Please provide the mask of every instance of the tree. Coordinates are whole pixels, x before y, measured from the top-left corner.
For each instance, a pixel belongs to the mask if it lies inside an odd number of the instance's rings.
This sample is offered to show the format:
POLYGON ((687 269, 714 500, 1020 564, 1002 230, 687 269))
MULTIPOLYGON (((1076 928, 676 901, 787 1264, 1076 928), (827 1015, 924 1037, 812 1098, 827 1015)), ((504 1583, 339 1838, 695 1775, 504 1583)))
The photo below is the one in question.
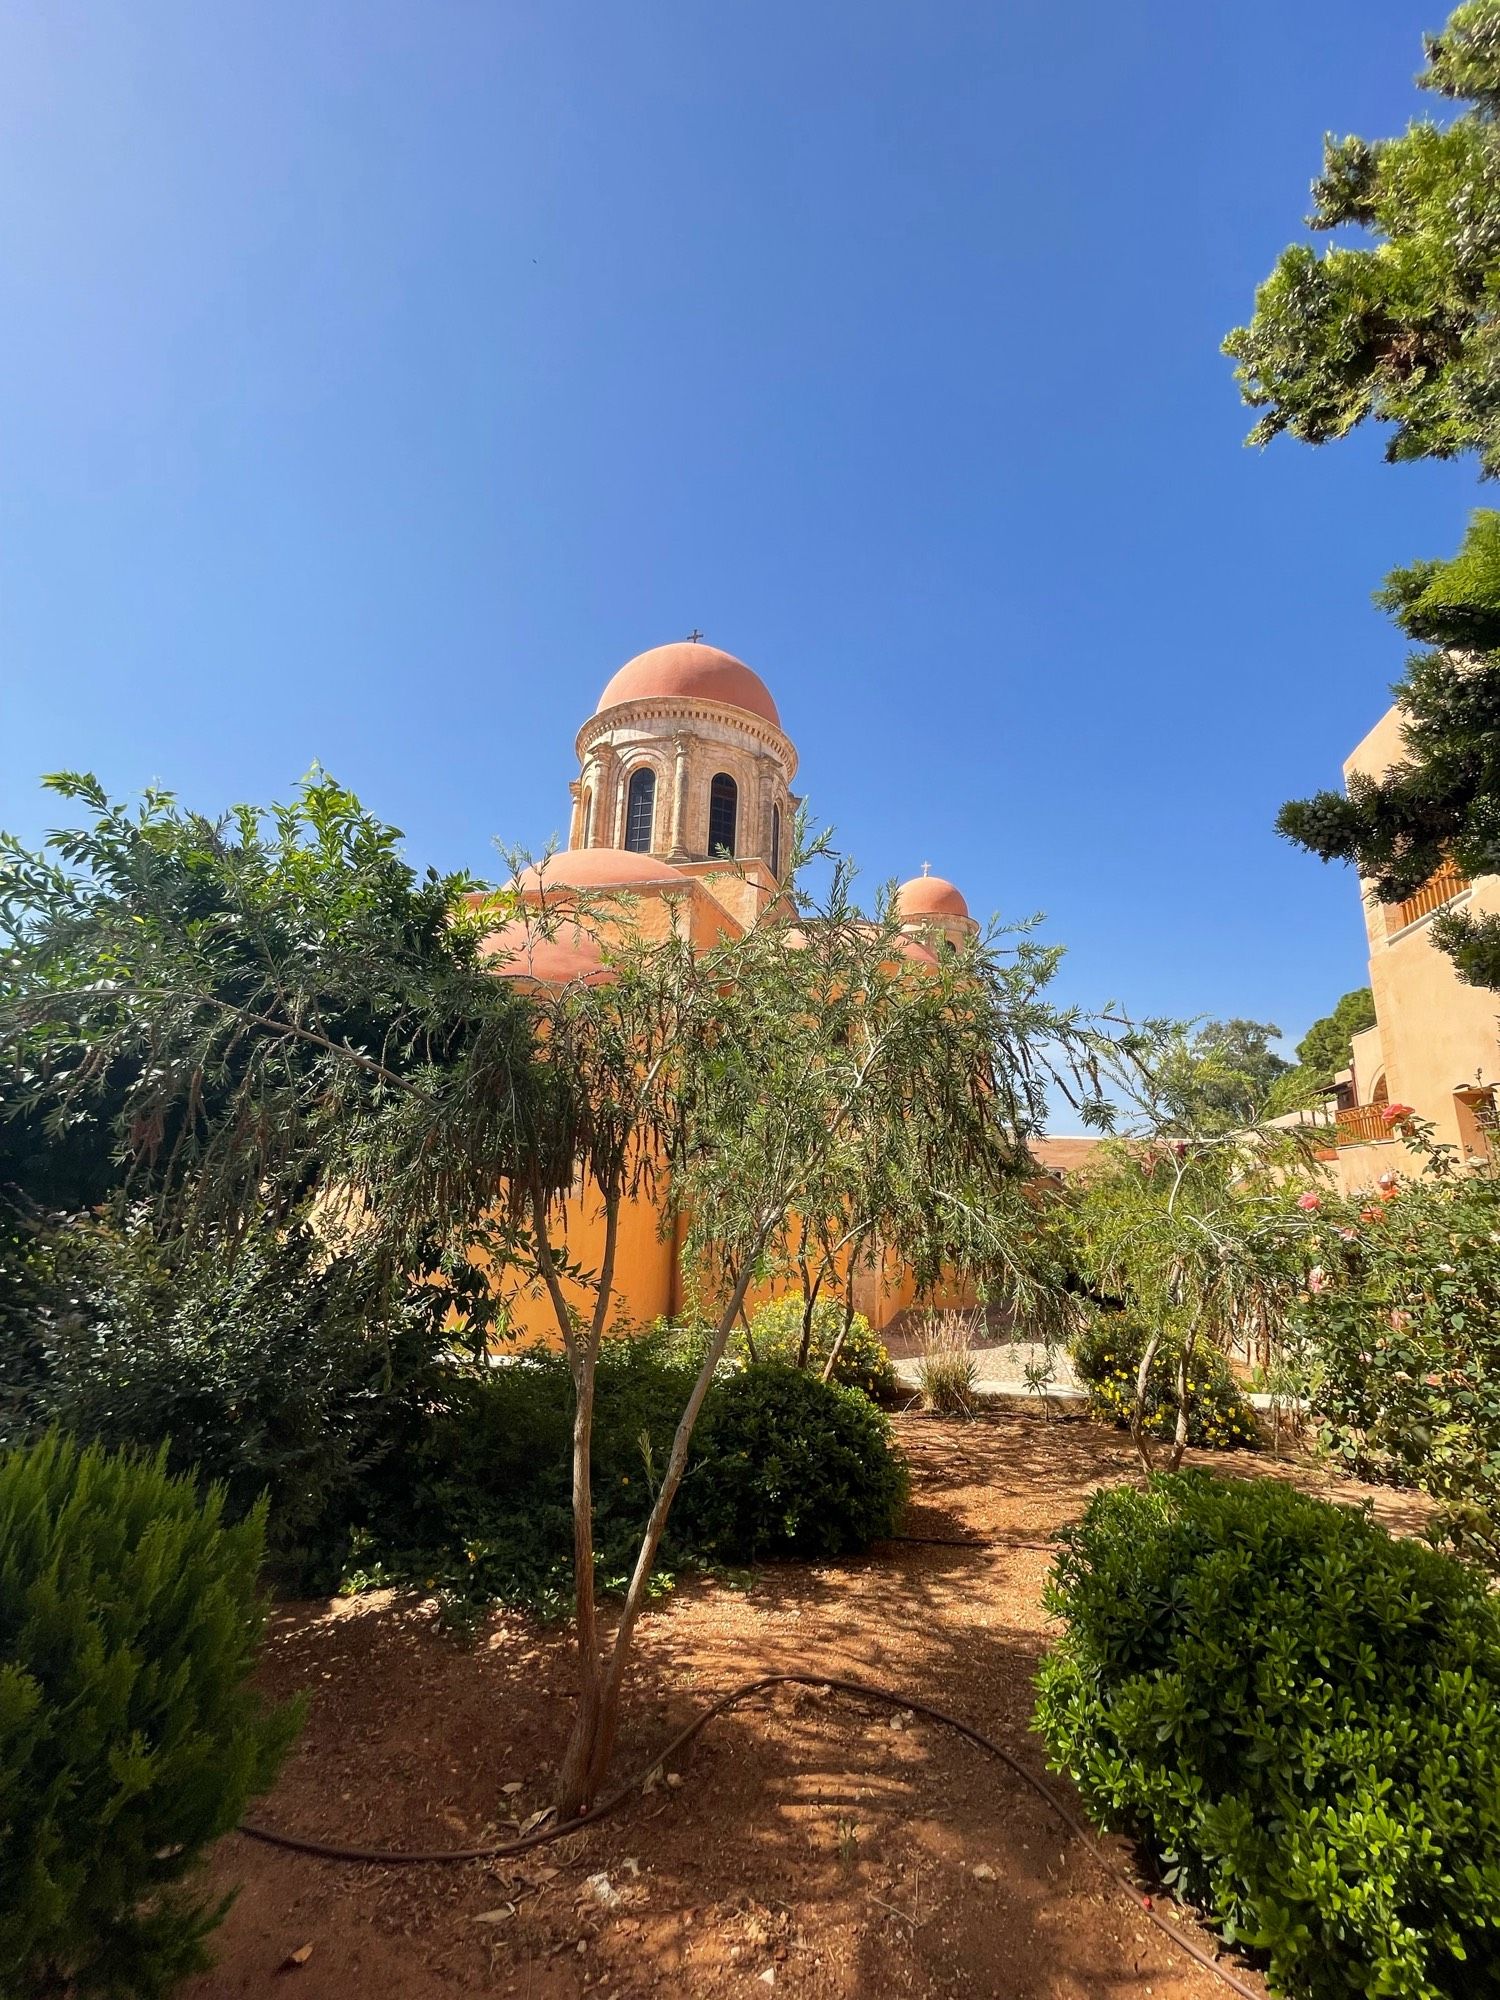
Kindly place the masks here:
POLYGON ((1370 239, 1358 247, 1332 245, 1319 257, 1307 243, 1290 246, 1257 292, 1252 322, 1232 331, 1224 343, 1247 403, 1264 412, 1249 436, 1261 444, 1283 432, 1316 445, 1344 435, 1368 418, 1392 426, 1386 456, 1393 461, 1476 452, 1487 477, 1500 471, 1500 355, 1494 311, 1494 276, 1500 257, 1500 0, 1473 0, 1455 11, 1443 33, 1425 39, 1427 62, 1418 84, 1465 107, 1445 129, 1420 121, 1396 139, 1325 138, 1323 174, 1313 184, 1312 230, 1358 228, 1370 239))
POLYGON ((1227 1138, 1112 1144, 1078 1189, 1073 1216, 1081 1265, 1099 1292, 1123 1299, 1147 1330, 1137 1374, 1131 1426, 1133 1440, 1146 1472, 1156 1469, 1157 1452, 1145 1423, 1152 1368, 1160 1352, 1170 1356, 1175 1372, 1176 1425, 1164 1464, 1176 1472, 1187 1447, 1196 1358, 1205 1345, 1226 1351, 1233 1344, 1279 1347, 1286 1318, 1305 1287, 1308 1211, 1300 1207, 1284 1171, 1296 1154, 1265 1139, 1237 1135, 1227 1138))
MULTIPOLYGON (((1469 0, 1426 45, 1427 65, 1417 82, 1464 107, 1445 129, 1423 121, 1389 141, 1327 137, 1309 225, 1319 232, 1352 225, 1372 239, 1358 247, 1332 246, 1319 258, 1307 244, 1289 246, 1257 294, 1254 318, 1225 340, 1246 402, 1264 412, 1249 436, 1261 444, 1284 431, 1315 445, 1343 435, 1368 418, 1392 426, 1386 457, 1395 461, 1476 453, 1484 477, 1500 473, 1500 328, 1494 311, 1500 245, 1500 0, 1469 0)), ((1408 763, 1385 778, 1352 778, 1347 799, 1329 790, 1282 808, 1278 830, 1322 858, 1354 861, 1384 903, 1406 899, 1449 857, 1472 876, 1500 866, 1500 594, 1500 516, 1480 513, 1456 559, 1392 572, 1379 599, 1409 636, 1432 650, 1414 656, 1394 693, 1405 727, 1408 763)), ((1433 938, 1471 984, 1500 987, 1500 922, 1451 911, 1433 923, 1433 938)))
POLYGON ((1319 1093, 1332 1085, 1338 1071, 1350 1065, 1352 1037, 1375 1025, 1376 1017, 1372 993, 1367 986, 1345 993, 1330 1013, 1314 1021, 1296 1047, 1297 1065, 1286 1069, 1271 1088, 1266 1111, 1272 1116, 1313 1105, 1319 1093))
POLYGON ((870 917, 852 902, 850 866, 836 860, 828 893, 816 903, 802 885, 805 850, 796 855, 787 895, 745 932, 696 949, 676 924, 666 939, 642 937, 616 917, 603 931, 605 978, 539 993, 540 1047, 588 1108, 578 1123, 602 1139, 582 1156, 581 1191, 599 1206, 604 1242, 597 1272, 573 1271, 570 1297, 554 1237, 559 1204, 533 1200, 529 1255, 542 1276, 575 1377, 574 1500, 579 1707, 559 1778, 558 1809, 567 1816, 593 1801, 610 1765, 629 1650, 702 1405, 754 1279, 793 1264, 808 1242, 863 1241, 872 1227, 900 1228, 902 1248, 935 1258, 938 1238, 905 1226, 918 1207, 939 1214, 950 1201, 999 1215, 1008 1188, 1031 1174, 1025 1140, 1040 1128, 1051 1067, 1087 1042, 1086 1024, 1044 998, 1058 955, 1027 937, 992 937, 955 954, 913 964, 890 901, 870 917), (597 1357, 613 1311, 613 1255, 623 1203, 646 1190, 682 1240, 709 1306, 709 1336, 696 1381, 683 1410, 617 1620, 606 1637, 594 1598, 588 1444, 597 1357))
POLYGON ((1264 1112, 1270 1093, 1291 1065, 1269 1045, 1281 1032, 1277 1025, 1237 1019, 1199 1023, 1145 1022, 1131 1044, 1135 1058, 1129 1084, 1138 1115, 1155 1135, 1167 1137, 1199 1137, 1230 1132, 1254 1125, 1264 1112))
POLYGON ((42 857, 10 846, 0 894, 11 937, 0 1033, 33 1067, 29 1106, 65 1120, 109 1086, 121 1156, 154 1194, 164 1231, 236 1230, 310 1203, 326 1227, 341 1223, 388 1269, 406 1271, 430 1243, 464 1269, 476 1248, 549 1299, 575 1388, 573 1492, 579 1707, 559 1778, 559 1811, 586 1809, 609 1769, 629 1648, 705 1394, 751 1281, 787 1257, 802 1213, 826 1228, 883 1147, 911 1202, 1006 1212, 998 1197, 1028 1170, 1025 1139, 1040 1125, 1048 1076, 1088 1051, 1088 1026, 1044 998, 1057 956, 1024 936, 913 964, 889 904, 870 919, 853 905, 846 863, 817 907, 797 884, 746 934, 696 950, 682 935, 647 940, 614 915, 440 876, 418 884, 398 857, 395 834, 323 780, 291 806, 208 823, 156 794, 134 819, 83 780, 59 787, 92 811, 92 826, 55 836, 42 857), (614 1309, 614 1262, 624 1204, 648 1193, 704 1271, 716 1314, 708 1349, 681 1416, 614 1632, 604 1635, 595 1596, 589 1453, 598 1354, 614 1309), (600 977, 524 992, 486 967, 484 939, 500 922, 546 932, 563 921, 594 929, 604 946, 600 977), (568 1197, 595 1201, 604 1219, 599 1268, 580 1268, 559 1229, 568 1197), (161 857, 212 888, 202 919, 158 891, 161 857))
MULTIPOLYGON (((1396 903, 1413 894, 1447 860, 1471 877, 1500 870, 1500 513, 1481 511, 1474 516, 1459 555, 1449 562, 1425 562, 1391 572, 1379 599, 1407 635, 1428 647, 1410 656, 1406 677, 1392 689, 1403 723, 1406 761, 1379 778, 1354 773, 1345 794, 1329 790, 1282 807, 1277 830, 1322 859, 1353 862, 1380 902, 1396 903)), ((1433 941, 1452 958, 1461 978, 1477 986, 1500 987, 1500 919, 1448 910, 1432 922, 1433 941)))
MULTIPOLYGON (((548 1110, 533 1055, 534 1018, 522 995, 487 972, 480 948, 488 923, 465 909, 468 875, 417 875, 399 856, 400 833, 373 818, 335 781, 315 772, 291 804, 206 818, 153 790, 134 812, 109 800, 93 777, 63 774, 46 782, 58 796, 84 808, 90 824, 54 834, 39 855, 0 834, 0 1027, 10 1080, 0 1113, 20 1122, 31 1146, 55 1142, 66 1164, 46 1163, 52 1187, 84 1150, 111 1163, 85 1180, 91 1202, 109 1192, 154 1200, 162 1220, 201 1236, 282 1222, 336 1189, 348 1200, 366 1178, 366 1148, 392 1144, 395 1113, 439 1105, 454 1124, 443 1171, 468 1163, 465 1187, 446 1186, 434 1213, 484 1206, 520 1160, 537 1158, 548 1110)), ((370 1231, 394 1267, 426 1237, 417 1211, 370 1231)))

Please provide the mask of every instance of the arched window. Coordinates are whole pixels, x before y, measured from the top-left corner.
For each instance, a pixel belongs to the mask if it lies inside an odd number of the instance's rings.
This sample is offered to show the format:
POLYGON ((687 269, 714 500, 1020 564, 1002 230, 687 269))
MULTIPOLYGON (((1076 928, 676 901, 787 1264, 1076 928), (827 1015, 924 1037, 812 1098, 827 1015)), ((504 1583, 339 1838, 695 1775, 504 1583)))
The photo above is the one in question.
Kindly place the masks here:
POLYGON ((624 846, 627 851, 649 853, 652 848, 656 778, 652 768, 642 766, 631 775, 627 793, 626 818, 624 846))
POLYGON ((734 857, 736 846, 737 787, 732 777, 725 773, 719 773, 711 780, 709 806, 708 849, 710 857, 734 857))
POLYGON ((772 805, 770 868, 773 876, 779 879, 781 838, 781 813, 779 804, 772 805))
POLYGON ((591 845, 592 828, 593 796, 592 788, 586 788, 583 795, 581 821, 580 846, 586 849, 591 845))

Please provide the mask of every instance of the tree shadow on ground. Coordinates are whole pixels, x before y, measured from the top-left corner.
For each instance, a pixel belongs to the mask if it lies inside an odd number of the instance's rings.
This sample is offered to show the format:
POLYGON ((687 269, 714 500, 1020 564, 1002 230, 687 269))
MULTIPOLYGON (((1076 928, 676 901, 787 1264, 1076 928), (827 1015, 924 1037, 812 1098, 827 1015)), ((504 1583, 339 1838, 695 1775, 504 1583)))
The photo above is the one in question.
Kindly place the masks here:
MULTIPOLYGON (((538 2000, 591 1995, 757 1993, 764 1977, 811 2000, 966 1992, 1048 2000, 1152 1990, 1155 2000, 1202 2000, 1226 1990, 1150 1926, 1137 1902, 1100 1872, 1043 1801, 1002 1764, 936 1725, 812 1690, 779 1688, 719 1717, 649 1789, 583 1835, 517 1860, 449 1867, 349 1866, 226 1840, 214 1860, 218 1882, 247 1884, 223 1932, 221 1969, 189 1989, 190 2000, 269 1999, 286 1953, 312 1941, 295 2000, 340 2000, 362 1988, 426 2000, 481 1988, 538 2000)), ((843 1563, 768 1565, 743 1587, 692 1579, 644 1619, 628 1687, 616 1773, 641 1772, 712 1697, 760 1673, 804 1672, 879 1683, 951 1711, 1041 1771, 1041 1745, 1029 1733, 1035 1669, 1050 1635, 1041 1600, 1052 1533, 1081 1514, 1092 1491, 1137 1473, 1128 1436, 1023 1410, 964 1424, 906 1416, 896 1427, 914 1469, 910 1535, 843 1563)), ((501 1836, 545 1804, 572 1710, 569 1635, 515 1614, 496 1614, 476 1636, 444 1636, 429 1605, 387 1597, 283 1609, 274 1620, 264 1677, 274 1690, 312 1689, 308 1733, 261 1816, 288 1830, 373 1847, 449 1847, 501 1836)), ((1197 1458, 1246 1477, 1288 1476, 1288 1466, 1241 1454, 1197 1458)), ((1339 1481, 1329 1497, 1360 1499, 1367 1491, 1339 1481)))

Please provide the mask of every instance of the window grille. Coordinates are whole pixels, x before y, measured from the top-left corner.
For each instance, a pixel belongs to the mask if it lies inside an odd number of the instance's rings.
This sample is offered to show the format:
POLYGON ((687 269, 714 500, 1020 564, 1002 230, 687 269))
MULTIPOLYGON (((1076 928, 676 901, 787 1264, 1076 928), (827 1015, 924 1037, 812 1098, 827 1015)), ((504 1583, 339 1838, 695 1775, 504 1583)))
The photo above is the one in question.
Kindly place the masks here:
POLYGON ((732 777, 725 773, 718 773, 711 781, 709 807, 708 849, 710 857, 733 857, 736 851, 737 787, 732 777))
POLYGON ((625 850, 640 853, 650 853, 652 849, 656 779, 654 771, 647 767, 640 767, 632 775, 628 785, 625 838, 625 850))

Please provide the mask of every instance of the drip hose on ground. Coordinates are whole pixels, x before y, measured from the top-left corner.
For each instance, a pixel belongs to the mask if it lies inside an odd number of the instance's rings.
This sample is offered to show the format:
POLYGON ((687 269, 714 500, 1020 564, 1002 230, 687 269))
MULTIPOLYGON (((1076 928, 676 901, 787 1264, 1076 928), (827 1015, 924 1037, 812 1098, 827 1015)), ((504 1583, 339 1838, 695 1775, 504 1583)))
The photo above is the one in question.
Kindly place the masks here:
POLYGON ((379 1865, 429 1865, 493 1860, 521 1854, 591 1827, 640 1791, 717 1716, 770 1688, 787 1685, 824 1689, 921 1716, 955 1733, 1004 1764, 1047 1803, 1106 1876, 1129 1895, 1140 1912, 1180 1950, 1246 2000, 1261 2000, 1261 1996, 1159 1913, 1124 1872, 1113 1863, 1086 1824, 1061 1795, 1006 1748, 951 1714, 900 1692, 867 1683, 808 1672, 778 1672, 744 1682, 712 1702, 670 1740, 647 1766, 582 1815, 508 1840, 465 1849, 406 1851, 358 1848, 299 1837, 246 1821, 237 1830, 247 1837, 269 1845, 323 1859, 379 1865))

